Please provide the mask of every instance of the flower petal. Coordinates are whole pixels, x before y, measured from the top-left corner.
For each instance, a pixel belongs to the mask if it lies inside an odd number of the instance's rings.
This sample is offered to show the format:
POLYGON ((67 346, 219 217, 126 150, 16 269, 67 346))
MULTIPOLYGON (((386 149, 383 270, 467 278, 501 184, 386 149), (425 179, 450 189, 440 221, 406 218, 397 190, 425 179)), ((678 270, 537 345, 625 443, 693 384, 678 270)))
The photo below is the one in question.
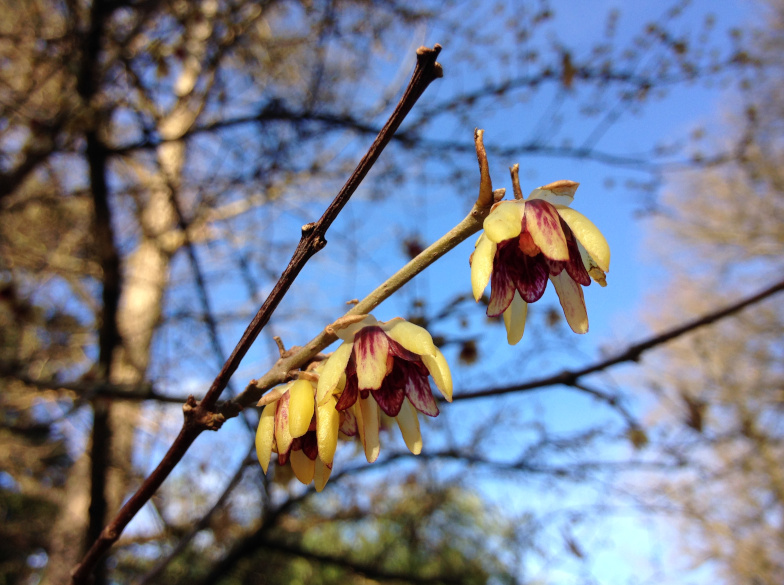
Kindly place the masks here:
POLYGON ((340 412, 335 409, 336 399, 333 398, 324 405, 318 407, 316 416, 317 422, 316 431, 319 457, 324 463, 331 464, 333 460, 336 449, 340 424, 340 412))
POLYGON ((331 467, 325 464, 318 458, 314 463, 314 484, 317 492, 321 492, 324 488, 331 474, 331 467))
POLYGON ((359 394, 356 375, 352 375, 347 379, 345 387, 337 402, 336 407, 337 411, 344 411, 353 405, 356 401, 359 394))
POLYGON ((590 256, 583 246, 578 242, 578 248, 581 260, 590 277, 602 287, 607 287, 606 274, 590 256))
POLYGON ((341 433, 347 437, 352 437, 357 435, 358 431, 358 426, 354 408, 349 407, 339 412, 341 416, 339 429, 339 433, 341 433))
POLYGON ((514 261, 515 269, 512 273, 514 279, 515 286, 522 299, 528 303, 536 302, 542 297, 547 285, 547 277, 549 273, 549 266, 548 261, 542 253, 532 257, 513 250, 516 255, 516 260, 514 261))
POLYGON ((411 404, 408 400, 404 400, 399 414, 396 418, 399 427, 404 440, 411 453, 415 455, 420 455, 422 448, 422 440, 418 418, 416 409, 411 404))
POLYGON ((392 373, 386 377, 382 386, 379 390, 370 391, 382 412, 391 417, 397 416, 400 410, 402 402, 405 398, 404 389, 405 384, 404 371, 399 367, 393 369, 392 373))
POLYGON ((361 414, 361 425, 363 430, 360 434, 363 444, 366 457, 368 463, 373 463, 377 458, 380 452, 379 431, 379 411, 378 406, 374 399, 369 396, 367 399, 359 397, 359 402, 361 414))
POLYGON ((562 229, 559 214, 554 206, 540 199, 529 200, 525 210, 525 224, 526 230, 531 236, 534 242, 545 256, 552 260, 568 260, 569 254, 565 236, 562 229))
POLYGON ((378 321, 371 315, 368 315, 360 321, 352 323, 339 329, 335 329, 335 333, 342 341, 352 342, 357 332, 363 328, 369 326, 374 326, 378 325, 378 321))
POLYGON ((340 378, 345 370, 353 349, 353 343, 349 342, 343 342, 337 349, 326 361, 320 373, 317 390, 317 404, 322 404, 329 398, 339 383, 340 378))
POLYGON ((588 332, 588 321, 582 287, 573 280, 565 270, 558 275, 551 277, 566 319, 572 330, 576 333, 582 334, 588 332))
POLYGON ((258 460, 265 474, 267 472, 270 461, 274 437, 275 421, 275 413, 277 409, 277 401, 264 406, 259 422, 255 439, 255 444, 258 460))
POLYGON ((473 295, 476 301, 480 299, 490 279, 493 269, 493 261, 496 252, 497 244, 482 234, 477 242, 475 250, 472 257, 471 268, 471 279, 473 295))
POLYGON ((306 485, 310 483, 313 479, 315 470, 315 461, 310 459, 302 450, 291 451, 290 458, 291 466, 294 474, 300 482, 306 485))
POLYGON ((437 387, 443 396, 448 402, 452 402, 453 386, 450 369, 446 360, 442 353, 438 349, 435 357, 427 356, 422 356, 422 361, 430 373, 437 387))
POLYGON ((515 345, 522 339, 524 332, 527 314, 527 303, 516 293, 510 305, 503 314, 505 324, 507 333, 507 340, 510 345, 515 345))
MULTIPOLYGON (((592 222, 582 214, 570 208, 558 206, 557 211, 566 224, 569 226, 578 242, 582 245, 596 265, 604 272, 609 272, 610 256, 610 248, 605 238, 592 222)), ((587 267, 590 273, 590 268, 587 267)))
POLYGON ((527 200, 537 199, 541 199, 555 205, 562 205, 567 206, 571 204, 574 199, 574 195, 580 184, 576 182, 567 180, 560 180, 533 190, 530 194, 527 200))
POLYGON ((516 261, 516 257, 514 253, 510 251, 510 247, 516 247, 516 242, 505 242, 498 247, 494 262, 491 278, 491 296, 487 311, 487 316, 494 317, 501 315, 511 303, 515 290, 515 278, 516 271, 513 265, 516 261))
POLYGON ((279 455, 285 455, 290 449, 293 438, 290 433, 289 420, 289 403, 290 395, 287 391, 277 403, 277 408, 275 416, 275 438, 277 446, 277 451, 279 455))
POLYGON ((387 373, 387 359, 389 352, 389 344, 385 333, 378 325, 362 328, 354 337, 354 356, 356 364, 358 386, 360 390, 374 390, 380 388, 387 373))
POLYGON ((483 225, 485 236, 495 243, 499 243, 505 240, 517 237, 522 230, 522 224, 525 208, 525 202, 521 200, 503 201, 496 205, 484 221, 483 225))
POLYGON ((381 326, 388 336, 406 349, 418 355, 434 355, 438 350, 434 344, 431 336, 427 330, 421 327, 400 318, 396 318, 381 326))
POLYGON ((294 381, 289 390, 289 404, 288 408, 289 426, 289 430, 292 437, 301 437, 307 432, 314 414, 314 391, 312 383, 307 380, 301 379, 294 381))
POLYGON ((409 372, 406 379, 405 393, 407 398, 415 408, 424 414, 433 417, 438 416, 439 410, 435 399, 433 396, 428 377, 419 373, 414 368, 410 368, 409 372))

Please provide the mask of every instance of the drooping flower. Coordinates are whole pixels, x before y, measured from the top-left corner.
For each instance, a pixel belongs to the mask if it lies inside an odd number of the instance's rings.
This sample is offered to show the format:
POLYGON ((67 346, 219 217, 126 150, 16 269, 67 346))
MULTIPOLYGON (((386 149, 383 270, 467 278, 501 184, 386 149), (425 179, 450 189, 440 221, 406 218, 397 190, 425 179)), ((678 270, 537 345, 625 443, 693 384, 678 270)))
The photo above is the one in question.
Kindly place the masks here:
POLYGON ((495 204, 483 224, 484 231, 477 241, 471 260, 472 289, 475 299, 479 301, 489 281, 491 285, 491 296, 487 311, 488 317, 503 315, 509 344, 516 344, 523 336, 528 304, 540 299, 546 287, 548 277, 552 281, 570 327, 577 333, 585 333, 588 329, 588 319, 581 285, 588 286, 592 278, 602 286, 606 286, 605 273, 609 271, 610 251, 605 238, 592 222, 578 212, 569 207, 579 183, 571 181, 557 181, 532 191, 528 198, 502 201, 495 204))
POLYGON ((351 409, 356 417, 358 430, 368 462, 375 461, 380 451, 379 434, 379 421, 380 411, 396 420, 408 448, 415 454, 421 452, 422 444, 417 411, 433 417, 440 413, 431 390, 428 375, 432 376, 439 390, 447 401, 451 401, 452 393, 451 374, 443 354, 436 348, 430 335, 425 329, 399 318, 383 323, 368 315, 332 325, 335 334, 344 341, 325 363, 319 379, 316 402, 321 409, 334 402, 337 411, 345 412, 351 409))
MULTIPOLYGON (((341 422, 341 415, 334 407, 334 402, 329 402, 322 407, 315 407, 315 387, 314 376, 292 381, 285 385, 281 396, 265 406, 259 421, 255 442, 258 460, 266 474, 273 451, 278 454, 278 465, 284 465, 290 461, 293 472, 300 482, 307 484, 315 480, 315 487, 318 492, 322 491, 330 476, 341 422)), ((343 421, 344 431, 349 434, 351 424, 343 421)))

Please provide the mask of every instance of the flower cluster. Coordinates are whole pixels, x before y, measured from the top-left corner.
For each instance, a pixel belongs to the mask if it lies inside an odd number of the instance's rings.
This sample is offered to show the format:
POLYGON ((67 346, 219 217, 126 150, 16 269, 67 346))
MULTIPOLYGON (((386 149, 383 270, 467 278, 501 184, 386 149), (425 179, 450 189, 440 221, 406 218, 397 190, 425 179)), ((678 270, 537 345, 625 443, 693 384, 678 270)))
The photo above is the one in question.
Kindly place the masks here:
POLYGON ((382 414, 396 420, 409 451, 415 454, 421 453, 422 442, 417 411, 432 417, 439 415, 437 402, 433 396, 428 376, 432 377, 444 398, 450 402, 452 394, 451 374, 443 354, 436 348, 430 335, 425 329, 399 318, 383 323, 368 315, 333 324, 332 329, 343 342, 331 356, 305 377, 286 384, 280 398, 265 406, 258 427, 256 439, 257 454, 263 469, 267 472, 272 452, 277 452, 280 466, 290 460, 295 476, 305 485, 314 480, 317 491, 321 491, 329 478, 339 435, 360 437, 368 462, 374 462, 380 453, 379 432, 382 414))
POLYGON ((569 207, 579 183, 570 181, 559 181, 533 190, 527 199, 496 202, 483 225, 484 231, 477 241, 471 260, 471 278, 474 297, 479 301, 487 284, 491 282, 491 296, 486 315, 493 317, 503 315, 509 344, 516 344, 523 336, 528 304, 540 299, 546 287, 548 278, 552 281, 570 327, 577 333, 585 333, 588 329, 588 319, 581 285, 588 286, 592 278, 602 286, 606 286, 605 273, 609 271, 610 253, 609 246, 600 231, 583 215, 569 207))
MULTIPOLYGON (((447 362, 426 330, 400 318, 381 323, 370 315, 346 316, 327 328, 343 341, 327 359, 297 374, 299 378, 273 391, 276 398, 266 405, 261 415, 256 438, 257 457, 266 474, 273 451, 277 453, 279 466, 290 462, 295 476, 304 484, 314 481, 317 492, 322 490, 329 479, 339 437, 360 436, 367 462, 374 462, 380 454, 380 427, 384 421, 395 420, 411 453, 420 454, 422 446, 418 412, 434 418, 440 411, 431 389, 430 377, 447 402, 452 400, 452 380, 447 362)), ((554 286, 568 323, 575 333, 587 333, 588 321, 582 287, 590 285, 592 279, 606 287, 605 275, 609 271, 610 251, 605 238, 589 219, 569 207, 579 184, 571 181, 558 181, 534 190, 525 200, 520 189, 516 165, 511 169, 515 200, 499 201, 504 190, 493 192, 480 130, 475 135, 481 175, 480 194, 477 205, 485 209, 496 199, 483 223, 484 232, 480 235, 470 260, 472 290, 478 302, 488 284, 492 284, 487 316, 503 315, 509 344, 517 344, 523 336, 528 304, 540 300, 550 279, 554 286)))
MULTIPOLYGON (((341 425, 340 414, 334 409, 315 407, 315 385, 310 377, 293 381, 285 385, 281 396, 265 406, 260 418, 255 441, 257 456, 262 468, 266 474, 270 461, 272 452, 278 453, 278 465, 284 465, 290 460, 293 473, 302 483, 308 484, 315 479, 316 491, 321 491, 326 484, 331 472, 333 459, 337 444, 338 434, 341 425)), ((350 427, 350 421, 346 426, 350 427)))

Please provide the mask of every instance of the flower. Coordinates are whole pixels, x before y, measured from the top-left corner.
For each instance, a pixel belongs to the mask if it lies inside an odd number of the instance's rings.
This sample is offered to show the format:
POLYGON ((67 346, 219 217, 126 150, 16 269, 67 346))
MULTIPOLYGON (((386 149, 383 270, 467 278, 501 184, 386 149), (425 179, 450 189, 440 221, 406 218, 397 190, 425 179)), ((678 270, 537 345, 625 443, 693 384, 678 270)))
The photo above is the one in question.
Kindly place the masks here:
POLYGON ((341 423, 341 414, 329 403, 323 407, 315 408, 315 376, 308 375, 300 379, 289 382, 284 386, 282 395, 265 406, 259 421, 255 442, 258 460, 266 474, 273 451, 278 453, 278 465, 284 465, 289 461, 297 479, 306 485, 315 480, 316 491, 322 491, 330 476, 340 428, 350 435, 350 421, 341 423))
POLYGON ((587 333, 588 321, 582 289, 579 285, 588 286, 592 278, 602 286, 606 286, 605 273, 609 271, 610 251, 605 238, 589 219, 569 207, 579 183, 561 180, 533 190, 525 201, 521 198, 496 203, 483 223, 484 231, 477 241, 470 261, 473 293, 476 300, 480 299, 488 283, 491 282, 491 296, 486 315, 493 317, 503 314, 509 344, 516 344, 523 336, 528 304, 537 301, 544 293, 548 277, 552 281, 570 327, 577 333, 587 333))
POLYGON ((316 401, 320 410, 334 403, 336 410, 344 412, 353 411, 368 462, 375 461, 380 451, 379 436, 379 410, 396 420, 408 448, 415 454, 421 453, 422 444, 417 411, 433 417, 440 413, 431 390, 428 375, 432 376, 439 390, 447 401, 451 401, 452 393, 451 375, 443 354, 436 348, 430 335, 425 329, 399 318, 383 323, 368 315, 351 317, 334 323, 330 328, 344 341, 325 363, 319 377, 316 401))

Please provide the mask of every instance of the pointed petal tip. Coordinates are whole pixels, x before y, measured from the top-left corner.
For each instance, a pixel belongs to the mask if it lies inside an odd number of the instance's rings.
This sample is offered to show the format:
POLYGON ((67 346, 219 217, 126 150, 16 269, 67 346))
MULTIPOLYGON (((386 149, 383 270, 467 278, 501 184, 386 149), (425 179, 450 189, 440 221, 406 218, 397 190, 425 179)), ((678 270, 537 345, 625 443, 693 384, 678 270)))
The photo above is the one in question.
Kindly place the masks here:
POLYGON ((516 292, 510 305, 503 314, 504 321, 507 334, 507 341, 509 345, 516 345, 523 338, 527 315, 527 303, 520 297, 519 293, 516 292))

